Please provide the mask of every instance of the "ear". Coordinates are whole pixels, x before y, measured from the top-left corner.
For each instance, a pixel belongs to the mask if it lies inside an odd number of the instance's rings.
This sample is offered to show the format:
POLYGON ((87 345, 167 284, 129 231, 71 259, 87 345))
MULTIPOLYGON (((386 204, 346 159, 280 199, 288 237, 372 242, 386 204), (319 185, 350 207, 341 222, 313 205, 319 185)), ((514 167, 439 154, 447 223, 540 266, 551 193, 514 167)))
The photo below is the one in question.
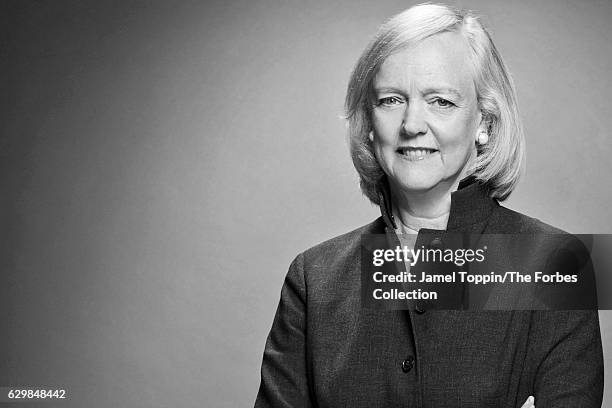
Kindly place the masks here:
POLYGON ((479 133, 480 132, 483 132, 488 133, 489 131, 489 122, 484 120, 482 120, 478 128, 479 133))
POLYGON ((371 143, 372 141, 373 143, 374 138, 374 134, 373 130, 371 131, 370 131, 368 136, 371 143))

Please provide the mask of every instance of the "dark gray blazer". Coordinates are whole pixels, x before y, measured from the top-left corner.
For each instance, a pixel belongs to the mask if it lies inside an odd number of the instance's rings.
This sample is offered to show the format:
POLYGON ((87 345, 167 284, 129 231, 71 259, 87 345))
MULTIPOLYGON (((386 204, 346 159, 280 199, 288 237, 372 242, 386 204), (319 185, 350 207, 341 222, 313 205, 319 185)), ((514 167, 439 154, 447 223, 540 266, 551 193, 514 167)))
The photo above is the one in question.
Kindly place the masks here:
MULTIPOLYGON (((318 245, 298 255, 291 265, 282 289, 280 301, 265 348, 261 372, 261 383, 254 407, 520 407, 530 394, 535 396, 536 407, 600 407, 603 393, 603 358, 597 311, 467 311, 405 310, 381 311, 360 307, 360 237, 364 234, 390 233, 392 221, 388 206, 383 199, 381 218, 366 226, 318 245)), ((463 183, 453 195, 447 231, 419 230, 416 247, 453 231, 495 234, 561 232, 543 223, 500 206, 479 183, 463 183)))

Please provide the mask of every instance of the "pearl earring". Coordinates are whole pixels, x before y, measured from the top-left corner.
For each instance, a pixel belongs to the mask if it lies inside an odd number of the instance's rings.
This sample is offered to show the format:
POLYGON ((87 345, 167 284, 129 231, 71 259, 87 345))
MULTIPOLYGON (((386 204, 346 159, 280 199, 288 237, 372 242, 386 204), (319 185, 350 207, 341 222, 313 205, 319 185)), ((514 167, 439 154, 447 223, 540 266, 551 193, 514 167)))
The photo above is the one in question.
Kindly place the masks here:
POLYGON ((485 145, 488 141, 489 137, 487 133, 483 131, 481 132, 480 132, 477 138, 477 143, 481 145, 485 145))

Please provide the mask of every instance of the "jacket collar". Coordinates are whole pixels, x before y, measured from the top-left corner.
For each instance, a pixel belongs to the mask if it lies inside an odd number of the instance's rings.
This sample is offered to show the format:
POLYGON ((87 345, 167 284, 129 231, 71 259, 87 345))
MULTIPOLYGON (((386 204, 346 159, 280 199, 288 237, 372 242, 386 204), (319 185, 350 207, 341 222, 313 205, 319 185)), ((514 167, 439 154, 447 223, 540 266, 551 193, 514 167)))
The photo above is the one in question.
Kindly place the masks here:
MULTIPOLYGON (((489 196, 489 191, 485 184, 479 181, 474 176, 469 176, 460 182, 457 190, 451 194, 451 205, 448 223, 446 231, 482 232, 488 221, 489 217, 495 208, 499 206, 497 200, 489 196)), ((387 228, 393 230, 398 229, 393 215, 390 190, 386 177, 379 190, 379 197, 381 214, 384 222, 387 228)))

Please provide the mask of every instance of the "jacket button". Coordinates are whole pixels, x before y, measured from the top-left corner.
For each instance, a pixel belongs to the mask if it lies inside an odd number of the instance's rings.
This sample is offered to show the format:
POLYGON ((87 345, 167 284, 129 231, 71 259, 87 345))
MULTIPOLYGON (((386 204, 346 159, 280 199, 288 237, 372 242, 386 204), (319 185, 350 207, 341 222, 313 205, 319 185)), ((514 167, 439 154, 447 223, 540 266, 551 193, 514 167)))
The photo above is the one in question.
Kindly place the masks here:
POLYGON ((443 245, 443 244, 442 240, 438 237, 437 237, 433 239, 432 240, 429 245, 430 248, 435 249, 442 249, 443 245))
POLYGON ((418 303, 415 307, 415 311, 417 314, 421 314, 425 313, 425 309, 419 304, 418 303))
POLYGON ((413 356, 408 356, 408 358, 403 361, 402 364, 402 370, 404 373, 408 373, 414 366, 414 360, 415 360, 413 356))

